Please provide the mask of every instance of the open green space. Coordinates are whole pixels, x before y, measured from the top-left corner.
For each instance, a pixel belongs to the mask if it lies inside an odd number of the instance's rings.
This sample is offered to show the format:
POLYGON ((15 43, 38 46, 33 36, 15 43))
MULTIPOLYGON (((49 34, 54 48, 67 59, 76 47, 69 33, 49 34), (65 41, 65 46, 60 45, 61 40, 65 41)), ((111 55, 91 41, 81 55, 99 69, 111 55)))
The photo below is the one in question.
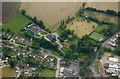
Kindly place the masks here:
POLYGON ((51 69, 42 69, 41 73, 41 77, 55 77, 55 75, 56 71, 51 69))
POLYGON ((9 65, 8 67, 3 67, 2 70, 2 77, 13 77, 17 75, 16 71, 15 73, 15 68, 12 69, 9 65))
POLYGON ((61 57, 58 52, 52 51, 52 54, 58 57, 61 57))
POLYGON ((105 29, 108 29, 109 25, 98 25, 95 30, 96 32, 100 32, 105 29))
POLYGON ((98 33, 94 32, 90 35, 90 39, 91 38, 95 40, 100 41, 98 40, 102 38, 103 40, 105 37, 98 33))
POLYGON ((100 75, 99 71, 99 68, 98 67, 99 61, 96 61, 94 65, 95 69, 98 75, 99 73, 100 75))
POLYGON ((6 30, 9 28, 11 32, 16 32, 14 33, 20 32, 20 30, 24 28, 30 21, 29 19, 28 19, 24 16, 18 13, 17 13, 9 22, 2 27, 6 30))

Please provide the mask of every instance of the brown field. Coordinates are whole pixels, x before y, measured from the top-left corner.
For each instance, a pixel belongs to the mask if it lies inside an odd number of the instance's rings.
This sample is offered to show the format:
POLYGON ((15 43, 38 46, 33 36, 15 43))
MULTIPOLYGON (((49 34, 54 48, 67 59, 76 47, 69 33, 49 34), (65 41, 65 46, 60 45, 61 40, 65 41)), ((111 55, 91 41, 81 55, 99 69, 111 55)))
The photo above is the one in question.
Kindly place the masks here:
POLYGON ((2 5, 2 23, 5 24, 16 14, 17 8, 17 2, 3 2, 2 5))
POLYGON ((106 9, 114 10, 118 12, 118 2, 88 2, 86 6, 87 7, 91 7, 102 10, 108 10, 106 9))
POLYGON ((89 34, 96 28, 97 24, 93 22, 87 22, 87 20, 82 20, 82 18, 76 18, 76 19, 68 24, 67 25, 67 29, 74 30, 74 32, 77 36, 81 38, 83 36, 87 34, 88 35, 89 34), (79 19, 79 21, 76 20, 79 19), (95 26, 95 28, 92 27, 95 26), (73 23, 73 24, 72 25, 72 23, 73 23))
POLYGON ((79 9, 82 3, 78 2, 71 2, 73 3, 69 2, 23 2, 25 3, 21 3, 21 7, 20 8, 21 10, 24 9, 27 11, 27 14, 33 17, 36 16, 38 19, 43 21, 46 26, 52 30, 52 31, 57 29, 59 27, 60 23, 63 19, 66 20, 68 16, 72 17, 75 16, 75 11, 76 13, 79 9))
POLYGON ((86 16, 90 16, 94 18, 97 18, 98 20, 110 23, 113 23, 118 24, 118 17, 117 16, 113 16, 101 13, 91 11, 88 11, 84 12, 85 17, 86 16))

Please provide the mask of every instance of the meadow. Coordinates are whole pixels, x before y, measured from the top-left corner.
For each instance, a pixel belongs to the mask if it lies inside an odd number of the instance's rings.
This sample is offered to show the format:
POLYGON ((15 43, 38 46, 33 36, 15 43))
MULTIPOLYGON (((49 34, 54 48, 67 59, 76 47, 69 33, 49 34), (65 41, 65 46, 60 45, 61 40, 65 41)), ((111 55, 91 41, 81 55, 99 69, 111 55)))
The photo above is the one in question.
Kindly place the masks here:
POLYGON ((29 19, 28 19, 24 16, 18 13, 16 13, 16 14, 8 23, 3 26, 4 29, 7 30, 9 28, 11 32, 15 32, 16 33, 20 32, 20 30, 24 28, 30 21, 29 19))
POLYGON ((74 34, 81 38, 85 35, 87 34, 88 36, 97 26, 97 24, 93 22, 89 21, 91 22, 89 22, 86 20, 82 18, 76 18, 76 19, 72 21, 68 24, 66 26, 68 27, 66 29, 74 30, 74 34))

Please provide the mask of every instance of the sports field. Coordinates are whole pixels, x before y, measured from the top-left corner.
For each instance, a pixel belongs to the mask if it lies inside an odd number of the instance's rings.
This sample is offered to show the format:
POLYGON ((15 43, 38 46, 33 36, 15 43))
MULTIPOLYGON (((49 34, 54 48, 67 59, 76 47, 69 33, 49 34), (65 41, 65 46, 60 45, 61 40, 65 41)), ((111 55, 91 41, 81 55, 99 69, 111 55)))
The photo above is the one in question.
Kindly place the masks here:
POLYGON ((90 39, 91 38, 98 41, 102 38, 102 39, 106 38, 100 34, 99 34, 95 32, 94 32, 90 35, 90 39))
POLYGON ((87 34, 90 34, 97 26, 97 24, 93 22, 90 21, 89 23, 87 20, 83 20, 83 18, 77 18, 68 24, 67 25, 67 29, 74 30, 75 35, 76 35, 81 38, 83 36, 87 34), (94 25, 94 29, 93 27, 94 25))
POLYGON ((47 69, 42 69, 41 73, 41 77, 55 77, 56 71, 55 70, 47 69))
POLYGON ((17 33, 18 32, 26 26, 30 21, 31 20, 29 20, 24 16, 18 13, 8 22, 8 23, 3 26, 3 27, 5 30, 9 28, 11 32, 13 32, 17 33))

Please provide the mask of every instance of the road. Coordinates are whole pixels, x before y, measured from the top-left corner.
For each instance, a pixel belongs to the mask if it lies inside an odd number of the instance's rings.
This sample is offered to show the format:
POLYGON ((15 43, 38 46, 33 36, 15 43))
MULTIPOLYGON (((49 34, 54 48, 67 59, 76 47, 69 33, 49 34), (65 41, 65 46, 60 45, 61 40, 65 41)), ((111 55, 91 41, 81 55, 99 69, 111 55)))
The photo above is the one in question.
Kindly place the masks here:
MULTIPOLYGON (((97 57, 99 53, 99 51, 97 51, 96 54, 96 56, 93 62, 90 66, 90 67, 92 71, 95 75, 97 77, 99 77, 99 73, 98 75, 94 67, 94 64, 97 59, 97 57)), ((102 47, 104 47, 109 44, 107 43, 114 37, 118 34, 120 33, 120 31, 118 32, 106 40, 102 45, 102 47)))
POLYGON ((51 53, 53 51, 49 50, 45 50, 48 52, 46 53, 45 53, 43 48, 39 48, 41 49, 40 52, 49 56, 51 56, 57 58, 57 67, 56 65, 57 69, 56 72, 56 76, 57 78, 59 74, 60 64, 60 60, 62 60, 62 58, 56 56, 51 53))

